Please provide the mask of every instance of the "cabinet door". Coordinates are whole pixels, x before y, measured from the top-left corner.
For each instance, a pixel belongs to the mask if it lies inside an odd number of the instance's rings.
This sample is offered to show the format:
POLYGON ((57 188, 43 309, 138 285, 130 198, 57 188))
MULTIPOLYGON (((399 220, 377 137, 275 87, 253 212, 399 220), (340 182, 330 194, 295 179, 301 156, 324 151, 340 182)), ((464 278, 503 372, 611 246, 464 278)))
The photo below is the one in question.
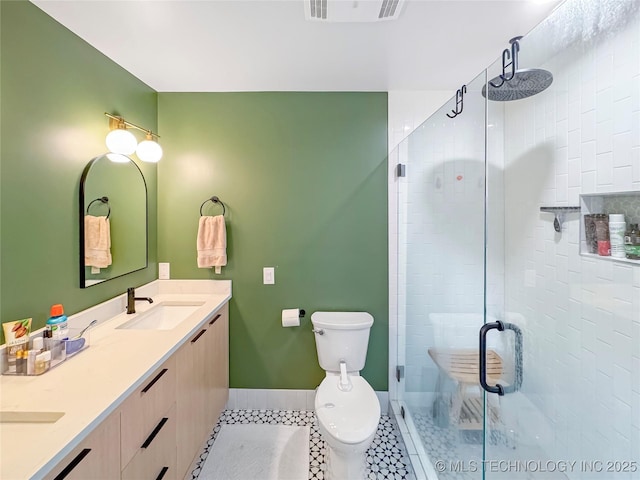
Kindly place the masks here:
POLYGON ((178 478, 176 466, 176 409, 174 404, 160 419, 158 423, 139 449, 122 473, 122 480, 142 480, 147 479, 152 480, 157 479, 172 480, 178 478))
POLYGON ((206 420, 209 427, 209 433, 217 421, 228 400, 228 351, 228 304, 225 304, 216 314, 209 323, 209 332, 206 340, 207 346, 205 372, 205 381, 207 386, 206 399, 206 420))
POLYGON ((206 422, 205 415, 205 374, 204 370, 206 349, 206 328, 202 328, 184 345, 176 353, 176 390, 177 452, 178 477, 182 478, 186 473, 194 458, 204 441, 203 434, 203 426, 206 422))
POLYGON ((81 444, 77 447, 48 474, 44 478, 48 480, 60 480, 64 479, 71 480, 113 480, 120 479, 120 410, 112 414, 89 434, 81 444))
POLYGON ((138 451, 140 447, 169 409, 176 402, 176 379, 175 356, 172 356, 157 370, 149 376, 141 386, 126 399, 121 408, 121 466, 123 470, 138 451))

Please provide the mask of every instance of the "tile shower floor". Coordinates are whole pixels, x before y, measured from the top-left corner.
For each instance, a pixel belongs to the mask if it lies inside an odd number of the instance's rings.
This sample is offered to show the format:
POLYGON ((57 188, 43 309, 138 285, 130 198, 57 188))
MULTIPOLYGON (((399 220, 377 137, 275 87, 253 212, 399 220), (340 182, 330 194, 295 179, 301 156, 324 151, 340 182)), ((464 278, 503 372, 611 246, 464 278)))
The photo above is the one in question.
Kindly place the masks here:
MULTIPOLYGON (((448 427, 444 428, 437 426, 434 422, 431 409, 412 408, 412 417, 422 444, 432 463, 443 461, 446 466, 463 460, 468 465, 473 462, 477 465, 482 465, 483 451, 483 439, 481 431, 469 432, 460 432, 457 428, 448 427)), ((534 446, 515 448, 499 431, 491 431, 491 437, 487 449, 488 458, 492 460, 503 460, 507 462, 534 460, 546 461, 548 458, 543 450, 534 446)), ((566 474, 559 472, 508 472, 491 472, 487 474, 487 478, 502 480, 567 480, 566 474)), ((438 473, 438 480, 482 480, 482 471, 470 472, 461 471, 455 472, 448 470, 438 473)))
MULTIPOLYGON (((203 451, 198 458, 195 468, 191 474, 191 479, 196 480, 220 429, 223 424, 247 423, 310 426, 309 459, 309 479, 316 480, 323 480, 323 473, 325 468, 324 457, 326 446, 320 436, 313 411, 248 410, 225 410, 211 433, 203 451)), ((373 442, 367 453, 366 479, 377 480, 415 480, 415 476, 409 462, 409 458, 407 454, 399 432, 396 426, 389 416, 382 414, 373 442)))

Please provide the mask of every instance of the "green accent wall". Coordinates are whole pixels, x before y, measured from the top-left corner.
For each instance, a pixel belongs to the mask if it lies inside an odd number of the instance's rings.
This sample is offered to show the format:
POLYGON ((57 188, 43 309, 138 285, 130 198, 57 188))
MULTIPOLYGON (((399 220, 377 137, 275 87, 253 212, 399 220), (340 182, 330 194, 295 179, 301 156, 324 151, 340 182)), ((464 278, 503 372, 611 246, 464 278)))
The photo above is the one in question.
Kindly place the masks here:
POLYGON ((51 303, 63 303, 67 313, 72 314, 120 294, 129 286, 137 286, 157 279, 157 201, 157 166, 139 163, 147 182, 149 194, 149 264, 146 269, 85 289, 79 289, 78 192, 81 173, 88 162, 105 151, 104 139, 109 127, 104 112, 119 113, 130 121, 157 130, 157 93, 27 1, 1 1, 1 7, 0 136, 0 265, 0 314, 2 322, 33 316, 35 329, 44 326, 51 303))
MULTIPOLYGON (((158 168, 158 261, 171 263, 171 278, 233 279, 233 296, 230 313, 230 383, 233 388, 315 389, 324 375, 318 364, 310 320, 311 313, 320 310, 366 310, 374 316, 364 376, 376 390, 387 390, 388 354, 387 150, 387 93, 286 93, 159 93, 159 125, 165 154, 158 168), (216 194, 227 206, 228 264, 219 276, 210 269, 198 269, 196 259, 196 235, 201 202, 216 194), (279 323, 282 308, 302 307, 308 312, 300 328, 282 328, 279 323), (276 285, 262 285, 262 267, 275 266, 276 285)), ((204 214, 221 214, 221 208, 208 202, 204 214)))

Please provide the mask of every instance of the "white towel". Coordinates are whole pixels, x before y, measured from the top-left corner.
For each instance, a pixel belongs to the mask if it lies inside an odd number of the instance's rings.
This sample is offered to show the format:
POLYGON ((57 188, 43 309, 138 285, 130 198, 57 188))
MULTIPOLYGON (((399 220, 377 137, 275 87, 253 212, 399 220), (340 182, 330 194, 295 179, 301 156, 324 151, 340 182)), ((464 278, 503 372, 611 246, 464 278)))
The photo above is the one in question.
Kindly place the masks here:
POLYGON ((197 260, 199 268, 206 268, 215 267, 216 273, 221 273, 221 267, 227 265, 226 244, 226 227, 223 214, 215 216, 201 216, 199 220, 199 225, 197 239, 197 260))
POLYGON ((84 230, 85 260, 85 267, 105 268, 112 264, 112 258, 110 250, 111 243, 110 234, 110 226, 109 219, 105 216, 98 216, 86 215, 84 218, 85 232, 84 230))

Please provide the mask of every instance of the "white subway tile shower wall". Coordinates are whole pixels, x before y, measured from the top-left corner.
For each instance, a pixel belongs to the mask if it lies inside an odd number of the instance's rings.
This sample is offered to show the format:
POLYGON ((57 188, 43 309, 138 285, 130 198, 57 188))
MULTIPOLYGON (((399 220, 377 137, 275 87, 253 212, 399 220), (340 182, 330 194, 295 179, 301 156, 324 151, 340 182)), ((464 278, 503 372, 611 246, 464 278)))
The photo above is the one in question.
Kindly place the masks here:
MULTIPOLYGON (((544 446, 551 458, 571 460, 640 460, 640 267, 579 256, 579 215, 568 216, 560 235, 552 227, 553 215, 538 212, 541 205, 579 205, 579 194, 640 190, 640 14, 636 11, 621 30, 608 29, 607 33, 587 42, 578 42, 542 64, 531 65, 526 59, 541 56, 551 40, 544 40, 544 30, 522 41, 521 65, 551 70, 555 79, 551 88, 531 98, 498 106, 490 103, 490 117, 504 107, 506 311, 520 313, 525 343, 524 392, 550 425, 544 446)), ((535 421, 519 416, 520 430, 525 437, 541 431, 535 421)), ((638 478, 622 473, 615 476, 620 479, 638 478)))

